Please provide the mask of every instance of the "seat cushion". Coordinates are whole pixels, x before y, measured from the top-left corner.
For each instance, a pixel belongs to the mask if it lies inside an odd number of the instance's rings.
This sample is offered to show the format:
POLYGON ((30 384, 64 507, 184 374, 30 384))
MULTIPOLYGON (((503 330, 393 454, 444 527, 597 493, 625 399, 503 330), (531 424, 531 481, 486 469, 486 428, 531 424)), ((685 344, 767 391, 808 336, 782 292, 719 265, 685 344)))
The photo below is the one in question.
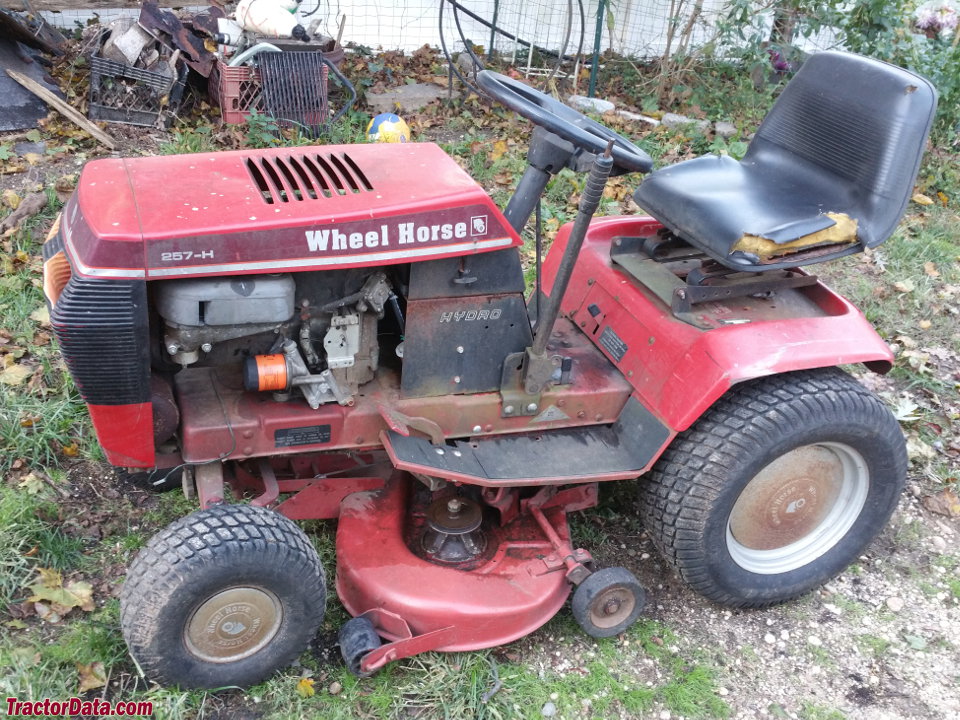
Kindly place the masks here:
POLYGON ((863 56, 831 51, 812 55, 785 88, 756 133, 742 162, 725 156, 707 156, 660 170, 647 177, 634 196, 638 204, 679 236, 726 266, 741 270, 777 269, 823 261, 883 243, 893 232, 909 200, 937 103, 937 92, 927 80, 904 69, 863 56))
POLYGON ((822 197, 822 169, 811 167, 798 159, 788 172, 773 172, 762 164, 749 161, 739 162, 729 157, 712 155, 698 158, 659 170, 647 177, 633 196, 637 204, 679 236, 689 241, 722 264, 739 269, 770 269, 799 265, 796 255, 800 251, 819 261, 825 252, 832 256, 853 252, 857 237, 857 219, 848 217, 841 209, 851 205, 850 199, 836 196, 822 197))

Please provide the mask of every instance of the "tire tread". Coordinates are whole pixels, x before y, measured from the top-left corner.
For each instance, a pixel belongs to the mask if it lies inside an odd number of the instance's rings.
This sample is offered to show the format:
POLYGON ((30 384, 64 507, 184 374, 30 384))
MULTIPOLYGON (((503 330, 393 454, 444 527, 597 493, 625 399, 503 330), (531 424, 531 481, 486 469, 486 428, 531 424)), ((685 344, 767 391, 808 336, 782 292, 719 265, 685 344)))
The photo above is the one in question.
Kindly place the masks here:
MULTIPOLYGON (((148 676, 164 684, 176 684, 179 679, 170 674, 165 657, 154 650, 153 638, 166 631, 161 625, 160 616, 164 604, 170 596, 172 587, 181 586, 191 578, 213 567, 228 565, 254 552, 262 562, 279 567, 303 579, 304 585, 315 584, 310 590, 316 594, 318 602, 311 606, 311 616, 305 619, 304 625, 311 638, 322 621, 324 613, 325 585, 323 570, 316 552, 306 535, 289 519, 271 510, 248 505, 217 505, 176 520, 153 537, 131 564, 120 594, 121 628, 132 654, 148 676)), ((293 661, 300 651, 292 648, 274 666, 281 667, 293 661)))
POLYGON ((640 491, 641 516, 654 544, 693 589, 718 603, 732 607, 767 607, 801 595, 804 591, 772 600, 741 597, 719 588, 711 576, 708 559, 702 544, 711 510, 724 482, 723 471, 733 466, 738 456, 750 454, 764 436, 781 428, 798 425, 806 417, 831 418, 856 417, 875 424, 879 440, 900 448, 899 466, 904 470, 899 476, 902 483, 907 462, 899 425, 881 401, 849 375, 835 367, 765 377, 737 386, 721 398, 689 429, 681 433, 659 459, 640 491))

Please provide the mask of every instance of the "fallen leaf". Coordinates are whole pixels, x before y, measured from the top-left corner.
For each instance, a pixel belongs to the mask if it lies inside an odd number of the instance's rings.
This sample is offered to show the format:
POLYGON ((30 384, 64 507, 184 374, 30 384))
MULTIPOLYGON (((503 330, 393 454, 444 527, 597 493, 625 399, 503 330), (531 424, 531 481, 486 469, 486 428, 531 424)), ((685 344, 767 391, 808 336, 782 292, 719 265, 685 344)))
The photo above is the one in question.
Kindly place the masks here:
POLYGON ((91 583, 84 581, 71 581, 66 585, 65 589, 78 604, 76 606, 86 612, 91 612, 96 608, 93 596, 93 589, 91 583))
POLYGON ((924 262, 924 270, 927 275, 935 278, 940 277, 940 273, 937 271, 935 263, 931 261, 924 262))
POLYGON ((61 449, 62 453, 68 457, 77 457, 79 453, 79 448, 77 442, 73 442, 68 445, 64 445, 61 449))
POLYGON ((53 624, 59 623, 62 618, 52 607, 42 602, 36 602, 34 606, 37 616, 46 622, 53 624))
POLYGON ((14 232, 21 221, 38 213, 46 206, 48 199, 45 193, 39 192, 30 195, 23 199, 16 210, 2 220, 0 220, 0 233, 8 234, 14 232))
POLYGON ((93 589, 89 582, 81 581, 72 581, 64 587, 61 573, 48 568, 38 568, 39 579, 29 587, 33 594, 28 600, 37 604, 37 614, 42 616, 40 606, 45 602, 49 602, 51 611, 59 616, 66 615, 73 607, 78 607, 87 612, 94 610, 93 589))
POLYGON ((71 174, 62 176, 56 180, 54 187, 59 200, 63 203, 67 202, 75 189, 77 178, 77 174, 71 174))
POLYGON ((106 684, 106 675, 104 665, 101 661, 86 664, 76 663, 79 679, 79 683, 78 694, 82 694, 91 690, 102 687, 106 684))
POLYGON ((45 486, 43 479, 32 472, 30 472, 18 483, 18 487, 24 490, 29 495, 36 495, 40 493, 45 486))
POLYGON ((18 647, 11 652, 11 656, 15 663, 23 669, 33 667, 39 664, 41 660, 41 654, 32 647, 18 647))
POLYGON ((313 678, 307 677, 301 677, 297 683, 296 687, 296 691, 301 697, 306 698, 314 696, 315 692, 314 685, 315 682, 313 678))
POLYGON ((915 285, 912 280, 908 280, 900 281, 894 283, 893 285, 896 290, 902 293, 906 293, 911 292, 915 289, 915 285))
POLYGON ((950 517, 960 517, 960 498, 951 488, 946 488, 935 494, 926 496, 922 500, 923 506, 929 511, 933 513, 950 517))
POLYGON ((0 372, 0 384, 11 386, 17 386, 21 385, 34 373, 34 369, 19 364, 15 364, 1 371, 0 372))
POLYGON ((37 164, 43 161, 44 157, 37 153, 26 153, 22 156, 31 166, 37 164))
POLYGON ((936 458, 936 451, 928 444, 919 439, 920 438, 912 433, 907 438, 906 445, 909 458, 915 461, 932 460, 936 458))
POLYGON ((893 410, 894 415, 897 420, 901 422, 911 422, 921 419, 917 412, 919 406, 909 398, 903 398, 898 403, 893 410))
POLYGON ((919 325, 920 329, 926 330, 930 328, 932 325, 931 321, 927 320, 920 320, 919 325))
POLYGON ((3 203, 15 211, 21 202, 20 196, 12 189, 3 190, 2 197, 3 203))
POLYGON ((919 193, 913 195, 912 199, 915 203, 926 206, 931 205, 935 202, 926 195, 919 193))
POLYGON ((507 150, 507 144, 505 140, 498 140, 493 143, 493 148, 490 154, 490 159, 495 162, 502 158, 507 150))
POLYGON ((949 199, 947 195, 941 191, 938 191, 937 196, 943 206, 946 207, 948 204, 949 199))
POLYGON ((44 305, 33 311, 28 317, 41 325, 41 326, 48 327, 50 326, 50 316, 48 308, 44 305))
POLYGON ((36 614, 34 604, 27 601, 19 603, 11 604, 7 606, 7 612, 15 619, 21 619, 33 616, 36 614))

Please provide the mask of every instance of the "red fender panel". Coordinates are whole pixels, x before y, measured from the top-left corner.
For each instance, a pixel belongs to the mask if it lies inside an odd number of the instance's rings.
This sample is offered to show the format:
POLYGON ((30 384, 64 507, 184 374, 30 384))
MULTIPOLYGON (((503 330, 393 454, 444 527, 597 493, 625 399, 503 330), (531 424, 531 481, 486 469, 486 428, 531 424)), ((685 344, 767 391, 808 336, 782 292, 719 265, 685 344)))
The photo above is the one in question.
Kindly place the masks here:
MULTIPOLYGON (((797 302, 789 304, 785 295, 759 308, 739 307, 736 300, 709 309, 715 316, 726 317, 705 330, 676 318, 664 302, 609 258, 613 238, 653 235, 662 226, 650 217, 614 217, 593 221, 562 305, 562 312, 573 320, 623 373, 634 388, 637 399, 675 432, 685 430, 734 384, 757 377, 799 370, 863 362, 878 373, 888 371, 894 358, 888 346, 856 307, 821 283, 792 292, 797 302)), ((571 229, 569 225, 561 229, 544 264, 544 288, 548 295, 571 229)))

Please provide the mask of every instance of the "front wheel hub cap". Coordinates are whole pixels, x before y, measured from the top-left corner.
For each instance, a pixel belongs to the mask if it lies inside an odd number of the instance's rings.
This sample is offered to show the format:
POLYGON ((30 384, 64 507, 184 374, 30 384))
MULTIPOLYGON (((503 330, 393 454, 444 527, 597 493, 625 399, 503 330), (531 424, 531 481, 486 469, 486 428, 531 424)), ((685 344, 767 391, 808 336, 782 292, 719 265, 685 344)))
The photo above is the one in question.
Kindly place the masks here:
POLYGON ((202 660, 215 663, 234 662, 253 655, 265 646, 276 636, 282 621, 282 608, 278 599, 273 593, 263 588, 247 587, 234 587, 217 593, 206 600, 194 611, 184 631, 184 641, 191 653, 202 660))

